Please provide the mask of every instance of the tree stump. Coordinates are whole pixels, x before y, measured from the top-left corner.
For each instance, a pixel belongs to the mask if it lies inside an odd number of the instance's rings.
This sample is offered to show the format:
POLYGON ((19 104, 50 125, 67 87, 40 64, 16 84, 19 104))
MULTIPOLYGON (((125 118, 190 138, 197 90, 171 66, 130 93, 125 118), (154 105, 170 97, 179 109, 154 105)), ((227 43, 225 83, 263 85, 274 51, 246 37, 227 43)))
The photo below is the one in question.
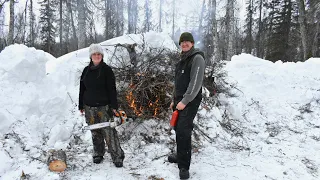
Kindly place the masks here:
POLYGON ((65 170, 67 166, 66 163, 66 153, 62 150, 55 150, 51 149, 53 150, 49 150, 48 155, 48 160, 47 162, 50 170, 53 171, 57 172, 61 172, 65 170))

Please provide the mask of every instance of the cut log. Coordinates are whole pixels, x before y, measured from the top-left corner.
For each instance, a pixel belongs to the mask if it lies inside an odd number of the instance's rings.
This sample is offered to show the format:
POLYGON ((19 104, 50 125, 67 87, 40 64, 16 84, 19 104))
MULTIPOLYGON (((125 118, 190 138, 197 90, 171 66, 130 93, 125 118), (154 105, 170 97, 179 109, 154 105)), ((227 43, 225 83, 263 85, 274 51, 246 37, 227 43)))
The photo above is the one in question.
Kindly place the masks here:
POLYGON ((57 172, 61 172, 65 170, 67 166, 66 163, 66 153, 62 150, 49 150, 48 155, 48 160, 47 162, 50 170, 53 171, 57 172))

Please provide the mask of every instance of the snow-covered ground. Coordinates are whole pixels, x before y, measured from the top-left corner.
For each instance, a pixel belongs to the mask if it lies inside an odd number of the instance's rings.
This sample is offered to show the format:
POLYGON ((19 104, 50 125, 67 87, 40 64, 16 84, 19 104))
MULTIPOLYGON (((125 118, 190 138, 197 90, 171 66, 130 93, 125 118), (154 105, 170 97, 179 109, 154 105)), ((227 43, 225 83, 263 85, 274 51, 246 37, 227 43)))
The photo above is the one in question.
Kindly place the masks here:
MULTIPOLYGON (((122 139, 122 146, 126 155, 123 168, 116 168, 107 153, 102 164, 93 164, 91 154, 92 149, 91 134, 83 130, 85 123, 77 108, 80 73, 89 61, 88 47, 68 54, 56 59, 43 51, 21 45, 11 45, 0 53, 0 150, 0 179, 7 180, 19 179, 23 170, 33 180, 63 180, 148 179, 163 178, 167 180, 179 179, 177 166, 167 162, 167 156, 174 147, 174 132, 170 130, 167 120, 159 120, 151 119, 143 123, 131 122, 117 128, 122 139), (68 167, 64 173, 49 172, 46 162, 46 152, 53 148, 66 150, 68 167)), ((250 180, 271 179, 314 180, 319 179, 320 152, 320 59, 314 58, 302 63, 283 63, 279 61, 274 63, 245 54, 232 57, 225 68, 229 75, 229 82, 238 85, 232 90, 236 97, 228 97, 223 94, 218 95, 221 105, 210 110, 200 109, 196 121, 199 140, 195 141, 190 172, 193 180, 232 180, 241 179, 250 180), (198 132, 204 132, 209 138, 198 132)), ((101 45, 113 45, 119 43, 140 44, 144 41, 151 47, 166 47, 175 51, 174 43, 168 35, 151 32, 144 35, 128 35, 105 41, 101 45)), ((114 66, 114 46, 105 46, 105 62, 114 66)), ((128 53, 123 49, 115 52, 121 54, 128 53)))

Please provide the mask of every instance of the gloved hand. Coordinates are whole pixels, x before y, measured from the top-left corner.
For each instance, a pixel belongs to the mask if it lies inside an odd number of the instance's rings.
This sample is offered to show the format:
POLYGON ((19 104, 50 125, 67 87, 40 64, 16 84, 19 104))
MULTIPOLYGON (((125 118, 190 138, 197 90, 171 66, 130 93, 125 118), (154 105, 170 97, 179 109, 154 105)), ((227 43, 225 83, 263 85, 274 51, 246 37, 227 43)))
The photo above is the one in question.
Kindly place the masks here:
POLYGON ((117 125, 120 125, 126 122, 126 118, 127 118, 126 114, 123 110, 119 110, 119 111, 114 109, 113 114, 114 112, 115 118, 118 122, 119 124, 117 125))

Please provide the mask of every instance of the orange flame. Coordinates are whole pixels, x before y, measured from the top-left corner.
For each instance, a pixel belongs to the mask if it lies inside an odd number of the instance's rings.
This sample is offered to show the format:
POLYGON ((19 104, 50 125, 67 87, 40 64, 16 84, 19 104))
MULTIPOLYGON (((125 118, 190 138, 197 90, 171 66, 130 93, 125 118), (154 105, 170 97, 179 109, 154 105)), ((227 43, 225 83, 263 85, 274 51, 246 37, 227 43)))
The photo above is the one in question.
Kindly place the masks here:
POLYGON ((155 104, 154 115, 155 116, 158 114, 159 108, 158 109, 159 105, 158 103, 160 99, 160 98, 156 96, 157 98, 154 104, 155 104))
POLYGON ((129 107, 131 107, 135 115, 136 114, 138 116, 142 116, 145 109, 150 110, 153 112, 153 117, 156 117, 159 113, 160 108, 159 107, 159 103, 160 99, 157 95, 156 98, 157 98, 155 102, 153 102, 149 100, 148 104, 146 106, 148 107, 143 107, 143 105, 138 105, 136 100, 134 96, 132 91, 131 91, 127 93, 126 98, 129 105, 129 107))
POLYGON ((126 97, 128 102, 129 102, 129 105, 133 110, 136 115, 140 116, 142 115, 142 111, 143 109, 141 106, 138 110, 137 106, 136 101, 133 95, 132 91, 130 91, 126 97))

